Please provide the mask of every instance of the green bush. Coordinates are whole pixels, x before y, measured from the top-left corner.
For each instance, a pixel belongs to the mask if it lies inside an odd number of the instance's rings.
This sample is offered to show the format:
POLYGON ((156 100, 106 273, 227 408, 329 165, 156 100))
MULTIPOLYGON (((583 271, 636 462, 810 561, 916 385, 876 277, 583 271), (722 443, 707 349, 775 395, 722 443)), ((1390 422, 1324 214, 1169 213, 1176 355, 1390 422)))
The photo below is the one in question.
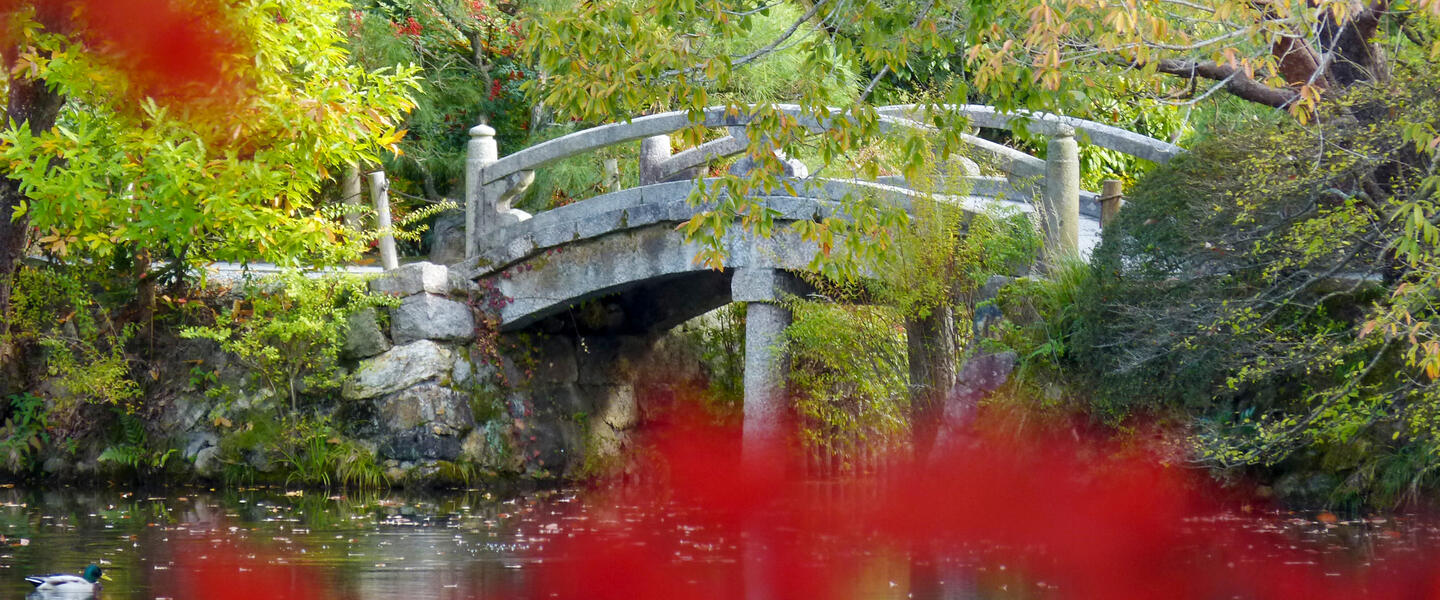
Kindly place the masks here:
POLYGON ((170 459, 177 449, 152 446, 145 423, 133 415, 117 410, 115 425, 109 444, 98 457, 99 462, 106 462, 119 465, 127 469, 138 479, 164 470, 170 459))
POLYGON ((1440 440, 1439 340, 1433 299, 1440 291, 1440 236, 1435 168, 1430 141, 1440 123, 1440 73, 1397 72, 1390 84, 1362 89, 1325 107, 1317 125, 1258 123, 1213 136, 1141 181, 1094 255, 1093 283, 1080 293, 1080 314, 1065 364, 1089 380, 1095 410, 1116 420, 1132 414, 1182 410, 1194 417, 1199 460, 1217 466, 1280 465, 1337 472, 1352 493, 1381 492, 1397 479, 1424 483, 1440 462, 1434 450, 1440 440), (1402 464, 1413 477, 1396 476, 1393 466, 1402 464))
POLYGON ((227 432, 221 437, 219 459, 225 465, 224 475, 227 482, 236 483, 262 479, 284 484, 326 488, 375 489, 391 484, 373 450, 347 437, 335 427, 327 417, 293 416, 278 418, 273 414, 253 410, 238 416, 236 428, 227 432))
POLYGON ((683 332, 689 342, 698 348, 708 385, 707 408, 717 416, 734 417, 739 416, 743 410, 743 382, 745 354, 745 329, 746 303, 733 303, 712 313, 703 322, 688 324, 683 332))
POLYGON ((45 373, 53 377, 60 393, 52 400, 58 404, 52 409, 57 415, 68 416, 75 402, 115 406, 127 411, 135 411, 143 390, 131 376, 131 364, 124 347, 136 333, 136 324, 121 325, 112 320, 110 306, 116 302, 102 302, 103 296, 114 295, 106 288, 120 284, 104 266, 79 264, 67 266, 24 266, 16 273, 9 318, 8 343, 21 346, 34 342, 43 350, 45 373))
POLYGON ((182 337, 212 340, 262 376, 275 396, 289 399, 292 411, 297 409, 302 387, 310 394, 339 387, 338 355, 343 344, 349 317, 364 309, 398 304, 398 299, 370 293, 363 278, 346 275, 307 276, 304 272, 291 270, 246 286, 244 294, 245 300, 220 314, 213 325, 182 329, 182 337))
POLYGON ((28 393, 10 395, 6 399, 5 419, 0 427, 0 457, 9 471, 20 473, 31 472, 40 466, 37 461, 39 454, 50 441, 48 418, 49 411, 44 400, 28 393))
POLYGON ((842 471, 854 468, 854 460, 863 452, 882 449, 903 443, 908 432, 908 370, 904 323, 897 312, 882 306, 837 304, 821 300, 793 299, 787 303, 795 318, 786 331, 786 347, 791 359, 789 385, 799 419, 802 445, 811 453, 840 459, 842 471))

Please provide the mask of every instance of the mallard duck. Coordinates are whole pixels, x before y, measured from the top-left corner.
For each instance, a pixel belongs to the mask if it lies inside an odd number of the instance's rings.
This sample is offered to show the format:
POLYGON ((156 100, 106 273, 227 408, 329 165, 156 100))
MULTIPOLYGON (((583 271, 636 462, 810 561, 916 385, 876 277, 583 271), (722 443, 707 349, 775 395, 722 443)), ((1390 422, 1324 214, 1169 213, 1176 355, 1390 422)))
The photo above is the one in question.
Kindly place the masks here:
POLYGON ((66 574, 32 575, 24 579, 36 586, 36 591, 49 592, 82 593, 91 593, 98 592, 101 587, 99 580, 104 579, 108 581, 109 577, 103 575, 100 566, 92 564, 87 566, 82 575, 66 574))

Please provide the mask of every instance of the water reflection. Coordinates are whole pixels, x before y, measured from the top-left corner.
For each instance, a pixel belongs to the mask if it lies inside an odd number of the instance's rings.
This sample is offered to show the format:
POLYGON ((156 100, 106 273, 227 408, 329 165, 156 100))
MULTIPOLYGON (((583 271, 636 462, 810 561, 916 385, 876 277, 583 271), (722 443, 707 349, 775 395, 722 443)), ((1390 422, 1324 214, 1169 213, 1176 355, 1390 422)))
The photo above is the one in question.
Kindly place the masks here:
MULTIPOLYGON (((429 495, 331 496, 256 489, 227 492, 184 490, 153 494, 108 490, 56 490, 40 492, 0 488, 0 598, 76 598, 84 595, 34 595, 24 576, 36 573, 77 571, 95 562, 114 580, 105 583, 102 598, 148 600, 167 598, 217 600, 264 597, 345 600, 527 598, 546 569, 566 569, 567 555, 553 551, 578 534, 595 531, 620 532, 606 552, 666 537, 677 550, 661 560, 688 566, 689 585, 706 597, 745 598, 745 577, 736 577, 738 567, 760 555, 751 550, 776 542, 704 527, 705 520, 680 508, 643 524, 646 531, 625 531, 625 525, 640 523, 621 497, 583 504, 575 491, 555 491, 503 500, 478 492, 429 495)), ((845 593, 831 597, 944 599, 1064 597, 1046 582, 1022 573, 1023 568, 986 561, 988 548, 927 545, 903 547, 877 539, 865 543, 821 537, 802 540, 800 551, 846 564, 845 593)), ((1431 522, 1398 517, 1338 521, 1309 515, 1226 515, 1187 522, 1188 528, 1241 527, 1291 540, 1285 556, 1301 556, 1319 565, 1365 566, 1377 555, 1376 548, 1425 548, 1439 536, 1431 522)), ((803 577, 805 573, 765 573, 763 565, 745 572, 763 577, 803 577)), ((596 576, 593 585, 604 586, 627 572, 596 576)))
MULTIPOLYGON (((114 580, 104 585, 104 599, 149 599, 173 597, 176 583, 232 550, 241 558, 261 564, 298 566, 332 597, 352 599, 499 597, 525 583, 522 568, 542 538, 519 532, 538 517, 537 507, 549 503, 553 493, 502 501, 478 492, 436 496, 329 496, 256 489, 222 493, 190 490, 158 495, 102 490, 29 492, 14 488, 0 490, 0 597, 19 598, 32 591, 24 576, 34 573, 77 570, 90 563, 100 564, 114 580)), ((237 566, 235 577, 243 577, 252 566, 237 566)))

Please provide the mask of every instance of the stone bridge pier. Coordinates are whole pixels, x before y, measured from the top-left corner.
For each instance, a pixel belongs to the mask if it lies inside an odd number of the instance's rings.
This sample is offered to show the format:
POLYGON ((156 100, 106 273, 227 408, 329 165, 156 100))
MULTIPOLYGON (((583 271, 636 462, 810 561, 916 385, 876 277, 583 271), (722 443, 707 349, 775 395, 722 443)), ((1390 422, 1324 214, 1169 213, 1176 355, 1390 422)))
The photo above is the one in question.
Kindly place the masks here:
POLYGON ((792 321, 791 311, 783 303, 785 295, 800 295, 804 293, 803 285, 793 274, 775 268, 743 268, 736 270, 731 280, 732 301, 746 303, 745 360, 743 377, 744 413, 742 459, 751 465, 780 465, 778 461, 767 460, 783 449, 790 416, 784 388, 790 366, 785 351, 785 331, 792 321))

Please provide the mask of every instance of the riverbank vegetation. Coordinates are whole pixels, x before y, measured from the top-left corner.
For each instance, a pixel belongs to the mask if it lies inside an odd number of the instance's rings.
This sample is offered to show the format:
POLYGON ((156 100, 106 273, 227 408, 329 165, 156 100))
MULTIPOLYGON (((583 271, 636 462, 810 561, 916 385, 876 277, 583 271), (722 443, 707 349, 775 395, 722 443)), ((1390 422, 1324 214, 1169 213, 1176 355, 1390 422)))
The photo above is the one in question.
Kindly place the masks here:
MULTIPOLYGON (((1188 442, 1185 460, 1226 478, 1253 477, 1298 502, 1393 506, 1440 486, 1440 340, 1434 330, 1440 227, 1437 168, 1440 34, 1434 2, 1012 2, 993 5, 927 0, 880 3, 618 0, 588 2, 403 0, 141 3, 138 13, 206 27, 179 27, 174 48, 112 28, 106 2, 77 0, 4 6, 7 125, 0 133, 0 395, 0 455, 9 471, 38 477, 79 452, 78 440, 98 443, 94 457, 139 478, 165 472, 196 453, 166 421, 178 414, 224 434, 211 445, 222 479, 362 487, 404 483, 344 419, 376 419, 343 399, 344 378, 362 357, 341 356, 356 315, 399 305, 356 279, 313 279, 297 271, 249 288, 208 285, 202 267, 219 260, 307 268, 365 261, 378 232, 362 225, 343 180, 372 167, 388 172, 406 254, 435 253, 460 219, 445 201, 463 196, 465 145, 475 123, 494 126, 502 153, 633 115, 722 105, 755 115, 741 160, 714 160, 693 174, 717 178, 691 198, 713 206, 680 227, 712 266, 721 264, 727 231, 775 232, 775 214, 755 199, 786 190, 785 159, 799 159, 818 177, 902 178, 923 195, 912 215, 861 195, 842 202, 835 214, 797 222, 794 233, 822 248, 805 280, 816 293, 790 299, 790 381, 807 448, 847 471, 860 453, 912 444, 915 432, 941 428, 947 402, 974 390, 963 371, 977 357, 1013 356, 1014 376, 981 410, 1036 410, 1123 432, 1154 423, 1188 442), (1045 254, 1027 217, 1000 211, 966 215, 934 200, 968 193, 963 176, 1002 174, 966 143, 968 134, 1044 155, 1041 132, 976 130, 956 105, 1065 113, 1182 144, 1189 151, 1165 166, 1088 145, 1080 156, 1088 188, 1109 177, 1125 182, 1128 202, 1087 261, 1045 254), (226 410, 193 415, 171 402, 180 384, 226 403, 226 410), (879 106, 915 103, 914 130, 882 131, 879 106), (778 108, 783 103, 832 126, 821 134, 778 108), (155 49, 187 49, 195 64, 172 64, 155 49)), ((675 336, 704 366, 712 409, 735 416, 742 394, 744 310, 730 307, 675 336)), ((514 205, 534 213, 606 192, 604 161, 634 150, 633 145, 567 159, 542 171, 514 205)), ((512 440, 480 424, 469 463, 442 460, 434 476, 466 483, 516 461, 512 440)), ((528 401, 473 383, 474 418, 533 428, 528 401)), ((480 349, 501 381, 534 374, 498 358, 498 332, 486 331, 480 349)), ((591 435, 583 406, 564 413, 554 436, 591 435)), ((721 134, 697 126, 673 136, 676 152, 721 134)), ((465 299, 479 316, 495 299, 471 289, 465 299)))

